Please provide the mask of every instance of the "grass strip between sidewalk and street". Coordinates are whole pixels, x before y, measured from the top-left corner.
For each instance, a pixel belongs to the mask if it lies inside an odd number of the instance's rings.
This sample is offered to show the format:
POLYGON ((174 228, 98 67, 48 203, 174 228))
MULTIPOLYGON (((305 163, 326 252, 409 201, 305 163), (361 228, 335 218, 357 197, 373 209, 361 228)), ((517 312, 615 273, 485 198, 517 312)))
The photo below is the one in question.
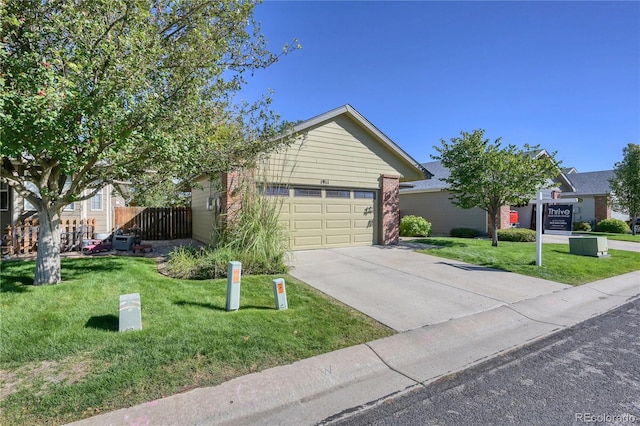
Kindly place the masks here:
POLYGON ((569 244, 542 244, 542 266, 536 266, 536 243, 512 242, 500 241, 497 247, 492 247, 489 239, 470 239, 443 237, 412 240, 415 242, 427 244, 435 247, 417 251, 422 253, 445 258, 457 260, 472 264, 499 269, 520 274, 572 285, 579 285, 635 271, 640 269, 640 253, 610 249, 608 252, 610 256, 601 258, 569 254, 569 244))
POLYGON ((599 232, 591 231, 587 232, 573 231, 573 235, 580 236, 580 235, 589 236, 605 236, 609 240, 622 241, 640 243, 640 234, 635 235, 629 234, 619 234, 603 232, 599 232))
POLYGON ((199 387, 216 385, 236 377, 391 335, 393 331, 361 313, 290 277, 285 275, 289 309, 276 311, 271 276, 248 276, 242 278, 240 311, 226 312, 226 280, 191 281, 168 278, 158 273, 155 260, 141 258, 113 256, 62 260, 62 283, 54 286, 32 287, 34 262, 1 262, 0 335, 0 424, 62 424, 108 411, 141 403, 199 387), (143 330, 118 332, 119 295, 140 292, 143 330))

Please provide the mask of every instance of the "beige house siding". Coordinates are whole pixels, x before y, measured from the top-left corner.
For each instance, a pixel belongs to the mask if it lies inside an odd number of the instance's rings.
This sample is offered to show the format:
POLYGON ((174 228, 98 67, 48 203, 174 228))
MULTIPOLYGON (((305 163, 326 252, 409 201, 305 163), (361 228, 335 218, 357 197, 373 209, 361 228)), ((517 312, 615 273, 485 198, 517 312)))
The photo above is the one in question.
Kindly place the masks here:
POLYGON ((283 153, 272 155, 269 161, 269 168, 266 180, 300 185, 325 186, 348 188, 378 189, 380 184, 380 175, 385 174, 394 174, 413 179, 420 178, 412 168, 390 153, 380 142, 348 116, 341 115, 332 119, 307 131, 305 135, 301 136, 283 153))
POLYGON ((198 180, 199 188, 193 188, 191 193, 192 201, 192 235, 194 239, 205 243, 209 243, 214 229, 215 214, 216 204, 212 205, 212 209, 208 209, 209 201, 209 197, 213 200, 217 200, 220 194, 213 188, 214 185, 208 177, 203 177, 198 180))
POLYGON ((432 235, 437 236, 449 236, 451 228, 470 228, 475 229, 483 233, 487 233, 487 217, 485 212, 479 208, 463 209, 452 204, 449 198, 449 191, 437 191, 435 192, 400 193, 400 208, 401 216, 410 215, 414 215, 423 217, 432 224, 432 235))

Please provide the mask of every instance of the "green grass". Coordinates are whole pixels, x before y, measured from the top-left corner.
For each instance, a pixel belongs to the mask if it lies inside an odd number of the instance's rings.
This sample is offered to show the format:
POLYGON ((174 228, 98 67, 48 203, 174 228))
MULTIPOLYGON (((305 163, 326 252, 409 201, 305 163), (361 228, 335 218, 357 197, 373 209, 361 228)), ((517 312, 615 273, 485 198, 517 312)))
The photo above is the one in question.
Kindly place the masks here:
POLYGON ((594 232, 592 231, 588 232, 584 232, 574 231, 573 233, 574 235, 601 236, 606 236, 610 240, 624 241, 640 243, 640 234, 636 235, 628 234, 621 234, 601 232, 594 232))
POLYGON ((0 388, 0 425, 61 424, 106 411, 133 405, 198 387, 215 385, 235 377, 390 335, 394 332, 353 309, 328 298, 305 284, 285 275, 289 310, 275 311, 271 276, 242 277, 241 308, 236 312, 225 312, 226 280, 193 281, 172 279, 159 275, 154 260, 125 257, 99 257, 62 260, 63 283, 53 286, 31 287, 34 262, 3 262, 0 301, 0 388), (117 332, 119 295, 136 292, 141 294, 143 331, 117 332))
POLYGON ((536 243, 508 242, 500 241, 498 247, 492 247, 490 240, 451 238, 428 238, 413 241, 435 245, 439 247, 418 251, 427 254, 452 259, 460 260, 468 263, 500 269, 521 274, 573 285, 578 285, 634 271, 640 269, 640 253, 617 250, 609 250, 610 257, 600 258, 574 255, 570 254, 568 244, 543 244, 542 251, 542 266, 535 266, 536 254, 536 243))

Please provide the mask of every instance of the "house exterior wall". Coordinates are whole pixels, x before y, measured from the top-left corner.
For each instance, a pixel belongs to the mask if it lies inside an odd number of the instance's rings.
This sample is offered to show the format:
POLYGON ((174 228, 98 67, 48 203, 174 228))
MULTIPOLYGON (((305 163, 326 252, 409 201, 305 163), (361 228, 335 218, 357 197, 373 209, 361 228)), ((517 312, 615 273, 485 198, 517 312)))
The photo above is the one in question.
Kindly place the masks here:
POLYGON ((208 177, 204 176, 197 180, 200 187, 192 189, 191 194, 192 200, 191 204, 192 214, 192 234, 194 239, 206 243, 210 243, 216 219, 217 212, 220 205, 220 194, 215 185, 208 177))
MULTIPOLYGON (((79 201, 73 203, 62 211, 60 216, 62 221, 73 220, 77 221, 91 219, 96 219, 96 233, 109 233, 113 231, 114 225, 114 217, 115 207, 125 206, 124 200, 120 195, 116 194, 112 185, 106 185, 102 191, 102 206, 99 208, 93 208, 91 199, 79 201)), ((37 212, 34 210, 25 210, 25 199, 14 191, 10 190, 10 196, 12 203, 12 209, 10 213, 2 216, 2 230, 4 230, 8 224, 12 225, 19 221, 24 222, 25 220, 37 217, 37 212)))
POLYGON ((304 136, 298 137, 294 143, 282 153, 271 155, 267 172, 267 181, 303 185, 325 185, 335 187, 373 189, 380 189, 380 176, 385 174, 413 178, 419 178, 412 169, 387 150, 365 130, 348 117, 339 116, 309 130, 304 136))
POLYGON ((432 224, 432 235, 437 236, 449 236, 451 228, 458 228, 462 227, 475 229, 482 233, 487 233, 487 216, 485 212, 479 208, 463 209, 452 204, 449 199, 449 191, 437 191, 433 192, 413 192, 400 193, 400 210, 401 216, 410 215, 420 216, 424 218, 432 224))

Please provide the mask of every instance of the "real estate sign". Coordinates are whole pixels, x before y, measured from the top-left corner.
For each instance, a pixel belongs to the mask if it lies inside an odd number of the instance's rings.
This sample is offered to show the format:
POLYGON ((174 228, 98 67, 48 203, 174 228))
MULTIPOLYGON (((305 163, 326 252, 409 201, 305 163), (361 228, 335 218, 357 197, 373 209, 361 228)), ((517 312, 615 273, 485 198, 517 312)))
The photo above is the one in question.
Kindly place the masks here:
POLYGON ((545 204, 545 210, 544 229, 545 233, 554 234, 571 234, 573 219, 573 204, 545 204))

